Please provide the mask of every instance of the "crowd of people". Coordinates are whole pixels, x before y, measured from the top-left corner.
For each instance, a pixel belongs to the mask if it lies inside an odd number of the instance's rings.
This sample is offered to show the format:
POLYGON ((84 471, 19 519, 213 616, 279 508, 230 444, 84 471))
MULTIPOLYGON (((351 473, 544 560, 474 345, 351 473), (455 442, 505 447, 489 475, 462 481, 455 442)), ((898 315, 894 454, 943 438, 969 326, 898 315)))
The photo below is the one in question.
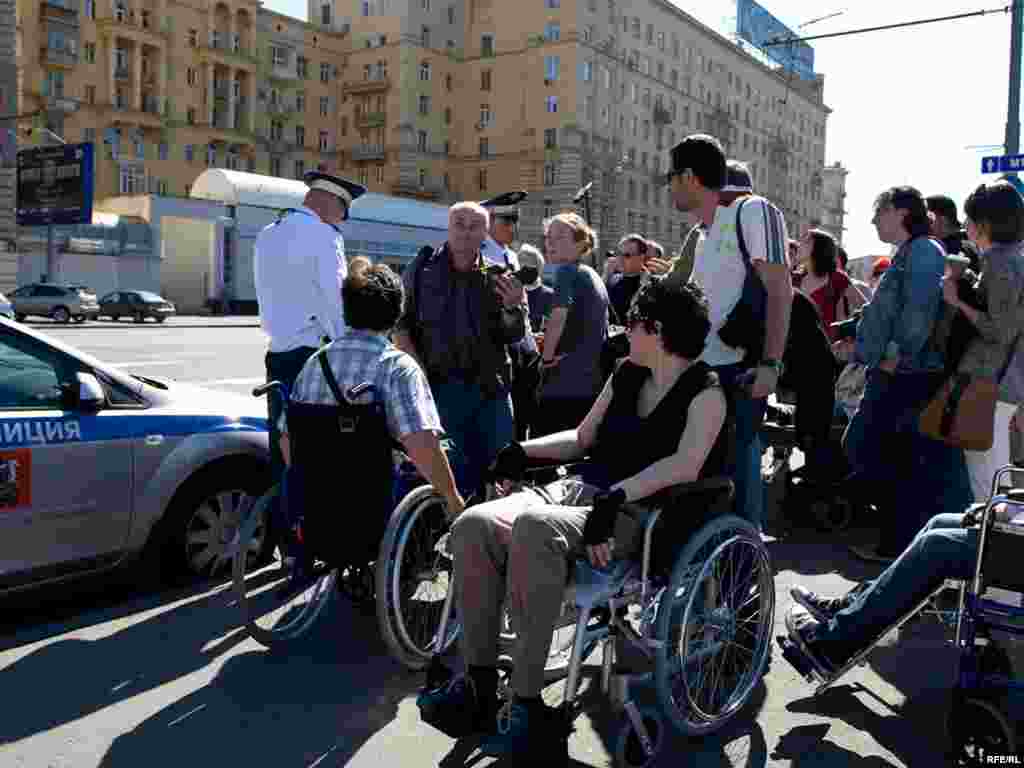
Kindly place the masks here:
POLYGON ((881 191, 874 202, 874 226, 893 252, 870 263, 866 282, 849 275, 846 250, 826 231, 788 232, 782 212, 753 188, 751 173, 711 136, 695 133, 672 147, 666 182, 676 208, 695 222, 675 256, 641 233, 628 233, 595 270, 598 241, 589 223, 572 211, 545 220, 543 248, 526 244, 513 251, 523 192, 450 207, 448 238, 439 248, 425 247, 399 278, 385 265, 346 261, 338 226, 363 188, 323 174, 311 174, 307 204, 261 234, 255 252, 262 325, 270 338, 266 373, 294 386, 293 399, 331 397, 309 357, 327 336, 331 366, 340 381, 371 375, 388 410, 388 425, 419 470, 449 503, 466 671, 457 684, 421 696, 420 709, 455 732, 484 732, 484 752, 503 756, 550 737, 540 697, 544 662, 566 578, 567 555, 578 551, 600 568, 629 554, 629 539, 622 507, 672 485, 719 473, 733 477, 735 512, 761 531, 764 526, 761 429, 769 399, 783 398, 786 387, 827 396, 820 421, 848 422, 841 446, 855 482, 874 509, 879 545, 855 554, 890 566, 877 578, 838 598, 823 598, 797 585, 787 626, 815 665, 831 672, 943 579, 965 577, 977 539, 958 524, 969 503, 987 498, 995 469, 1009 463, 1024 422, 1016 413, 1024 395, 1024 353, 1017 353, 1024 322, 1024 198, 1007 179, 981 185, 963 202, 964 226, 954 200, 901 185, 881 191), (496 731, 497 638, 504 599, 518 616, 511 717, 496 731), (570 462, 586 458, 583 473, 482 504, 482 488, 489 479, 520 480, 530 460, 570 462), (960 424, 957 408, 963 393, 992 392, 991 424, 960 424), (937 435, 922 418, 938 399, 949 414, 937 435), (618 326, 626 328, 629 353, 609 359, 618 326), (979 451, 966 432, 989 432, 992 446, 979 451), (437 448, 441 432, 453 443, 448 453, 437 448), (811 355, 812 342, 827 352, 811 355))

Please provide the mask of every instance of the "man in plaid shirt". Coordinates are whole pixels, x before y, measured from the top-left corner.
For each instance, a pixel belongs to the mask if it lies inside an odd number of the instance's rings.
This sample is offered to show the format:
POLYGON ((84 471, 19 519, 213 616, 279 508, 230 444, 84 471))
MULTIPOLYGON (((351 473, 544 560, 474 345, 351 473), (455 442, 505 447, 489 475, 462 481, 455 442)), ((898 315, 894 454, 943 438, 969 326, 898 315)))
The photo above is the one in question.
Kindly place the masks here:
MULTIPOLYGON (((374 385, 374 390, 363 393, 353 402, 357 404, 377 401, 383 404, 390 434, 401 443, 418 471, 446 501, 449 514, 454 517, 463 511, 465 504, 456 487, 448 460, 440 445, 441 421, 426 377, 413 357, 395 347, 388 337, 402 310, 404 292, 400 278, 385 265, 352 267, 342 289, 346 331, 326 348, 327 361, 341 391, 346 392, 356 385, 366 382, 374 385)), ((336 400, 317 360, 314 356, 305 364, 297 379, 291 395, 291 402, 315 404, 335 404, 336 400)))

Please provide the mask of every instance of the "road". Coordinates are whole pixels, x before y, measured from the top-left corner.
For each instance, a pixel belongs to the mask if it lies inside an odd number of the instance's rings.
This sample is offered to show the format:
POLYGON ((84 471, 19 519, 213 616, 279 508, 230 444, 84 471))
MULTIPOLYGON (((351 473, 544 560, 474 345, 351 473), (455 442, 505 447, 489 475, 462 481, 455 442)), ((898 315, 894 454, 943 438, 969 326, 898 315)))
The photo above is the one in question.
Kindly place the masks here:
MULTIPOLYGON (((414 698, 420 679, 404 672, 384 653, 374 618, 356 613, 338 600, 308 639, 285 656, 269 653, 242 633, 225 583, 155 593, 138 590, 129 573, 114 581, 0 602, 0 676, 5 704, 0 723, 0 767, 126 768, 251 766, 255 768, 325 768, 329 766, 426 768, 440 764, 453 750, 452 740, 420 724, 414 698)), ((937 622, 926 618, 874 653, 868 665, 853 672, 832 691, 817 699, 777 653, 751 708, 723 733, 698 742, 671 738, 659 766, 823 766, 827 767, 942 766, 943 727, 954 657, 937 622)), ((55 336, 126 370, 244 393, 262 378, 263 337, 258 329, 237 327, 129 326, 103 329, 91 325, 52 328, 55 336)), ((878 572, 849 558, 844 543, 871 535, 866 531, 827 535, 802 527, 777 531, 769 545, 776 570, 777 632, 781 630, 790 585, 798 581, 828 595, 878 572)), ((579 720, 569 747, 575 766, 608 766, 621 720, 599 706, 599 696, 579 720)), ((456 751, 444 765, 462 765, 464 755, 456 751)))

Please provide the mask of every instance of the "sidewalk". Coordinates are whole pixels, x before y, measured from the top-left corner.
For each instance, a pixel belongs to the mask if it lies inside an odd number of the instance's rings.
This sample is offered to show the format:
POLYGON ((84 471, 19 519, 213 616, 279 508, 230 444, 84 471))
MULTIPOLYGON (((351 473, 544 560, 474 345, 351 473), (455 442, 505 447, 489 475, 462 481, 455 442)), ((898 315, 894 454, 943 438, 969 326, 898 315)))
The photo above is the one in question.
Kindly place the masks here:
POLYGON ((152 330, 160 328, 259 328, 259 317, 254 315, 209 316, 193 315, 183 315, 168 318, 163 324, 150 320, 140 324, 127 320, 112 321, 108 318, 87 321, 83 323, 71 323, 65 324, 42 318, 33 318, 26 320, 24 324, 31 327, 93 330, 102 328, 111 329, 145 329, 152 330))

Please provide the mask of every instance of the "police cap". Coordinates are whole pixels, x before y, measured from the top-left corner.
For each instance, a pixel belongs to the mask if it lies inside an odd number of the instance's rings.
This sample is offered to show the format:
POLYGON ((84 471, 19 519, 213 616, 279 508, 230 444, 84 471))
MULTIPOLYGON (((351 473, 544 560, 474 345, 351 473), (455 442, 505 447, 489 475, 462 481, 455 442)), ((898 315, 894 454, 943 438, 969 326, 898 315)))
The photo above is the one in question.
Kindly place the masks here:
POLYGON ((512 218, 518 220, 520 214, 519 207, 519 203, 528 196, 525 191, 516 191, 504 193, 481 203, 483 207, 489 210, 492 216, 507 218, 512 218))
POLYGON ((346 207, 350 207, 355 200, 367 191, 365 186, 325 173, 317 171, 309 171, 304 174, 303 180, 311 190, 315 189, 324 191, 334 195, 342 200, 346 207))

